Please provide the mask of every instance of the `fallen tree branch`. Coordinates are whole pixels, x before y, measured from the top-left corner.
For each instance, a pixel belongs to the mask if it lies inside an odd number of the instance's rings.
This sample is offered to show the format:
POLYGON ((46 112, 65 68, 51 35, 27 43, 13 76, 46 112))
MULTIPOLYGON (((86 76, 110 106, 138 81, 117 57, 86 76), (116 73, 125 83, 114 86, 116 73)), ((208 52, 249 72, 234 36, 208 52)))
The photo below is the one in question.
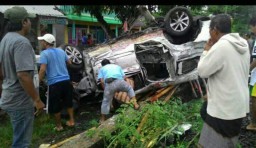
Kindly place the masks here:
POLYGON ((169 94, 165 97, 164 102, 165 102, 169 101, 176 90, 179 86, 178 84, 177 86, 174 86, 176 87, 172 89, 169 94))
POLYGON ((171 85, 165 89, 157 94, 150 98, 150 101, 153 102, 157 100, 165 94, 171 90, 171 89, 175 86, 171 85))
MULTIPOLYGON (((140 132, 143 126, 146 122, 148 118, 149 114, 149 111, 147 111, 144 115, 140 123, 137 128, 138 135, 139 133, 140 135, 140 132)), ((133 144, 135 141, 135 137, 133 136, 131 141, 132 141, 133 144)))

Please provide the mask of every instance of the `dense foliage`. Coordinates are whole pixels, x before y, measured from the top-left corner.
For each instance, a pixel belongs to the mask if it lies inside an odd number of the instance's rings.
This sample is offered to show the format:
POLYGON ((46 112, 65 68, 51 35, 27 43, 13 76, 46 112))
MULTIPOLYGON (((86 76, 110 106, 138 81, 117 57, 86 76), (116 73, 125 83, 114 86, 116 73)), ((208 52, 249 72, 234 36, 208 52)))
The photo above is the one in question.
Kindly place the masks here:
POLYGON ((118 111, 119 113, 117 118, 115 121, 115 127, 116 129, 114 133, 110 133, 104 130, 101 135, 105 142, 105 146, 110 148, 115 147, 148 147, 159 146, 188 147, 193 144, 194 145, 197 143, 200 130, 202 126, 202 121, 199 112, 202 103, 201 100, 194 100, 190 102, 182 104, 181 100, 175 97, 174 99, 165 103, 161 101, 154 102, 153 104, 145 104, 141 110, 142 111, 136 111, 124 105, 118 111), (192 124, 192 128, 190 131, 191 135, 190 138, 185 138, 184 135, 180 136, 177 132, 179 131, 183 133, 182 129, 179 125, 187 123, 192 124))

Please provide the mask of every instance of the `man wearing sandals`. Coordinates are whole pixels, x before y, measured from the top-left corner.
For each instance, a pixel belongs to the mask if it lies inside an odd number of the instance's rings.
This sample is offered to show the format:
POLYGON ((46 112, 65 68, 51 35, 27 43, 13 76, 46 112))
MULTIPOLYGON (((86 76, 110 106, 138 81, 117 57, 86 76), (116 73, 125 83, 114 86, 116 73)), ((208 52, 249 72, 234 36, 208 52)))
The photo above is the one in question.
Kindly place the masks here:
POLYGON ((110 110, 110 106, 114 96, 115 92, 121 91, 123 92, 127 92, 128 96, 131 98, 130 102, 134 105, 134 109, 139 109, 139 106, 137 102, 135 97, 135 93, 133 89, 125 80, 126 78, 124 73, 121 67, 115 64, 111 64, 109 60, 107 59, 103 59, 101 63, 102 67, 99 71, 98 75, 98 79, 100 79, 101 84, 104 89, 104 94, 102 103, 101 108, 101 117, 100 122, 102 122, 106 120, 106 115, 109 114, 110 110))
POLYGON ((38 38, 39 41, 43 50, 40 54, 40 59, 39 64, 40 62, 39 80, 42 81, 46 73, 47 78, 48 90, 48 98, 47 102, 48 106, 48 111, 50 114, 54 114, 56 122, 56 125, 55 130, 59 131, 63 130, 63 127, 61 121, 61 116, 62 104, 66 107, 70 118, 70 120, 66 122, 67 127, 68 126, 74 126, 75 122, 74 121, 73 110, 72 93, 73 87, 71 83, 66 64, 71 64, 71 62, 68 58, 68 57, 64 51, 64 50, 58 48, 54 48, 55 38, 52 34, 46 34, 43 36, 38 38))

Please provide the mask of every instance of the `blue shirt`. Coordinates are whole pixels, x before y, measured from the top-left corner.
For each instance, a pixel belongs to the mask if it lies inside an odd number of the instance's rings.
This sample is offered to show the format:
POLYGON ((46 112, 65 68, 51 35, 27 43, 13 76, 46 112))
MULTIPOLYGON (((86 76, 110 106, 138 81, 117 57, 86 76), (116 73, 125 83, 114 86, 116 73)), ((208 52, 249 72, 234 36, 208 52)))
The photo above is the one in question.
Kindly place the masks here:
POLYGON ((47 80, 47 84, 49 85, 54 84, 61 81, 68 80, 70 79, 67 68, 66 63, 67 60, 68 62, 68 57, 64 51, 64 50, 56 48, 48 48, 40 53, 40 59, 39 63, 42 64, 46 64, 47 66, 46 72, 47 80))
POLYGON ((82 38, 82 44, 85 45, 87 44, 87 38, 88 37, 84 36, 82 38))
POLYGON ((124 73, 121 67, 117 65, 113 64, 108 64, 104 66, 99 70, 98 76, 98 80, 99 79, 103 78, 104 80, 105 83, 105 79, 108 78, 124 79, 125 74, 124 73))

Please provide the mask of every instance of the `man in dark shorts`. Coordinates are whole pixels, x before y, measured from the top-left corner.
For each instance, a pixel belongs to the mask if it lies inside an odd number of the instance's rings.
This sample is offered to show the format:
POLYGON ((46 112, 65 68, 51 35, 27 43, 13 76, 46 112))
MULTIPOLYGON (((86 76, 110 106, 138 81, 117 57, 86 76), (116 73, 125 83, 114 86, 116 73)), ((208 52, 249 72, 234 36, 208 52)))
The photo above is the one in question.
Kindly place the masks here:
POLYGON ((50 114, 54 114, 56 122, 56 125, 55 130, 59 131, 63 130, 63 127, 61 123, 61 116, 62 104, 66 107, 70 118, 70 120, 66 122, 67 127, 68 126, 74 126, 75 123, 73 115, 72 92, 73 88, 71 83, 66 64, 71 64, 71 62, 68 58, 68 57, 64 51, 64 50, 58 48, 54 48, 55 38, 52 34, 46 34, 43 36, 38 38, 43 49, 43 50, 40 54, 40 63, 39 80, 42 81, 46 73, 47 78, 48 90, 48 98, 47 105, 48 109, 47 110, 50 114))

